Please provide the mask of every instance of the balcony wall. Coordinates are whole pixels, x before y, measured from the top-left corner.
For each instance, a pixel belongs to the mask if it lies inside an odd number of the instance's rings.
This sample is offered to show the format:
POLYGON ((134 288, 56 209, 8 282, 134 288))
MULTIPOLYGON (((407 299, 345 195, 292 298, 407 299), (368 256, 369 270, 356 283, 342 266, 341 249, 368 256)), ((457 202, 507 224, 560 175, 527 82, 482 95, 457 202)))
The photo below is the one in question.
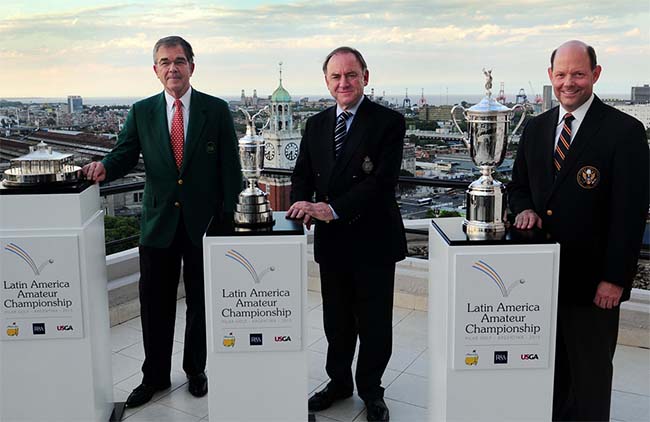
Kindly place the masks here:
MULTIPOLYGON (((113 326, 139 316, 138 286, 139 272, 139 262, 138 249, 134 248, 122 252, 107 256, 108 287, 111 325, 113 326)), ((416 258, 407 258, 397 264, 394 297, 394 304, 398 307, 427 311, 428 301, 428 260, 416 258)), ((621 306, 621 318, 618 343, 625 345, 650 348, 650 291, 634 289, 631 300, 621 306)), ((320 291, 320 281, 318 267, 313 258, 313 232, 308 232, 308 289, 312 291, 320 291)), ((414 229, 427 229, 429 220, 404 220, 406 227, 414 229)), ((184 297, 183 286, 180 282, 178 297, 184 297)))

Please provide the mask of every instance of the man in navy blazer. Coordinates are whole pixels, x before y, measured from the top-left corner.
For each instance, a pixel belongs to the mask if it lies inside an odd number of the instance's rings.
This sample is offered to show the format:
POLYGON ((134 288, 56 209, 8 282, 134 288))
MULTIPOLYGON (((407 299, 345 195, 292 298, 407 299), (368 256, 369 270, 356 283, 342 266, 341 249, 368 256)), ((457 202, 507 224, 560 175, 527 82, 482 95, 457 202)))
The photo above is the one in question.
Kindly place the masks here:
POLYGON ((648 207, 649 183, 649 150, 644 128, 639 121, 603 103, 592 91, 601 73, 593 48, 579 41, 568 41, 553 52, 548 74, 560 105, 532 119, 522 134, 509 188, 511 209, 516 215, 514 226, 519 229, 543 228, 561 244, 558 317, 553 406, 553 420, 576 420, 609 421, 612 374, 612 362, 617 340, 620 303, 629 299, 632 280, 635 273, 648 207))
POLYGON ((405 123, 401 114, 372 102, 362 94, 368 82, 368 70, 364 59, 358 51, 349 47, 339 47, 328 55, 323 66, 326 84, 338 104, 310 118, 307 122, 292 179, 292 205, 287 213, 288 217, 302 219, 309 226, 315 221, 314 259, 320 264, 324 326, 328 344, 326 370, 331 380, 327 387, 309 399, 310 412, 329 408, 336 401, 351 396, 354 388, 351 366, 358 337, 360 341, 355 379, 359 395, 366 403, 368 420, 388 421, 389 413, 383 398, 381 378, 390 358, 392 349, 392 312, 395 263, 405 257, 406 245, 403 223, 394 195, 401 165, 405 123))

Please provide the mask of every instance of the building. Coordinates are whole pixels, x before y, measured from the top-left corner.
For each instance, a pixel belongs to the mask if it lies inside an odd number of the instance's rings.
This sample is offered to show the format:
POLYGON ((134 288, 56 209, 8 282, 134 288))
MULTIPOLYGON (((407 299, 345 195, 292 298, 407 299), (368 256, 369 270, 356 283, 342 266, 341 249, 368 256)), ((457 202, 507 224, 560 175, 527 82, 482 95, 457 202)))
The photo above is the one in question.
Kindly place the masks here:
POLYGON ((631 101, 634 103, 650 103, 650 84, 645 84, 642 86, 631 87, 631 101))
POLYGON ((632 116, 641 121, 646 129, 650 128, 650 103, 645 103, 643 104, 622 104, 614 105, 614 107, 632 116))
MULTIPOLYGON (((270 102, 270 120, 268 129, 264 130, 262 134, 265 141, 265 153, 264 168, 294 169, 298 155, 301 138, 300 130, 294 126, 292 107, 293 103, 290 95, 282 85, 282 72, 280 67, 279 85, 272 95, 270 102)), ((259 181, 262 188, 268 193, 272 208, 277 211, 286 210, 290 207, 290 196, 291 184, 289 176, 265 176, 259 181)))
POLYGON ((552 108, 553 106, 553 93, 552 86, 550 85, 544 85, 543 88, 543 93, 542 112, 544 112, 552 108))
POLYGON ((416 172, 416 149, 415 145, 411 143, 405 142, 403 146, 403 154, 402 158, 401 169, 407 172, 411 175, 415 176, 416 172))
POLYGON ((432 106, 426 105, 419 108, 418 115, 419 120, 428 121, 446 121, 451 120, 451 110, 452 106, 450 105, 432 106))
POLYGON ((83 110, 83 101, 81 96, 68 96, 67 102, 68 108, 69 113, 81 113, 83 110))

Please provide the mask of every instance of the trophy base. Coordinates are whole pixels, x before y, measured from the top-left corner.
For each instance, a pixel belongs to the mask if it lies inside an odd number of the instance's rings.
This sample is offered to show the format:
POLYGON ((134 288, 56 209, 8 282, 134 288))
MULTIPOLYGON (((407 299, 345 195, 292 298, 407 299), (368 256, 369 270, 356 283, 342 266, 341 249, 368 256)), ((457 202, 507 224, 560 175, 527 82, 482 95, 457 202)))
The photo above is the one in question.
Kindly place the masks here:
POLYGON ((506 228, 505 223, 489 223, 477 221, 464 220, 463 225, 463 230, 466 234, 469 240, 499 240, 505 238, 506 228))

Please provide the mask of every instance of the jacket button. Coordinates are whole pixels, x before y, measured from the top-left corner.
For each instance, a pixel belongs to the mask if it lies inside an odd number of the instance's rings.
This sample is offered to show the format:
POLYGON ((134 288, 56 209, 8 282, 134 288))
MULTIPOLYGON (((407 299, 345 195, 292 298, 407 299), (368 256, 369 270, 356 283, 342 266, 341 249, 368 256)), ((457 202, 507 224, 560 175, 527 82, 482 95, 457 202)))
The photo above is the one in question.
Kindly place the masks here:
POLYGON ((180 208, 181 205, 180 202, 176 201, 174 204, 174 205, 176 208, 180 208))
POLYGON ((177 185, 183 185, 184 182, 183 179, 178 179, 177 183, 179 184, 177 185))
POLYGON ((546 212, 547 216, 551 216, 553 215, 553 211, 550 209, 549 208, 546 212))

